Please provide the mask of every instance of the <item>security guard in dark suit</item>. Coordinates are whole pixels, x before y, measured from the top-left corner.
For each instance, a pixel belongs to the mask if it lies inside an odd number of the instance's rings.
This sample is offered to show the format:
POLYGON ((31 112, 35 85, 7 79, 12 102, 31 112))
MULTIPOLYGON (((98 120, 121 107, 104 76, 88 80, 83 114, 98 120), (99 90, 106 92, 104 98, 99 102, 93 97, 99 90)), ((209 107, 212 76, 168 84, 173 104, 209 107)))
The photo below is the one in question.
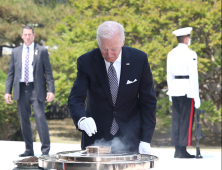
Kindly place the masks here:
POLYGON ((23 136, 25 143, 25 152, 19 155, 21 157, 30 156, 34 156, 33 145, 31 126, 29 119, 31 115, 31 104, 34 111, 35 118, 38 132, 42 145, 41 149, 42 155, 48 155, 50 149, 50 145, 49 132, 47 122, 45 116, 45 101, 51 102, 54 98, 55 89, 54 85, 54 81, 52 73, 51 66, 47 49, 37 44, 34 44, 34 40, 35 36, 33 28, 30 26, 24 26, 22 32, 21 36, 24 42, 24 44, 20 46, 13 49, 10 62, 9 67, 6 83, 5 94, 5 101, 9 104, 11 104, 11 93, 13 87, 13 99, 17 101, 18 107, 18 111, 21 124, 21 128, 23 136), (46 87, 46 82, 48 86, 48 90, 46 87))

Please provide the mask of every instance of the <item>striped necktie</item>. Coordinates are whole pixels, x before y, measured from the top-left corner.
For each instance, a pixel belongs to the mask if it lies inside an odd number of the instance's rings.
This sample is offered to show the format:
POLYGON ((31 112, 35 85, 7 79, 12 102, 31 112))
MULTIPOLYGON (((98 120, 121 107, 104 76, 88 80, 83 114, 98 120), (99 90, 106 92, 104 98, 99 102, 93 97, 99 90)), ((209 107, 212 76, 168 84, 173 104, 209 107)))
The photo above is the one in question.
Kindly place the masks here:
MULTIPOLYGON (((118 82, 117 75, 115 69, 113 65, 113 62, 110 62, 110 65, 108 71, 108 76, 109 80, 110 88, 113 104, 115 107, 118 91, 118 82)), ((110 133, 113 135, 115 135, 119 129, 119 127, 114 117, 112 124, 110 133)))

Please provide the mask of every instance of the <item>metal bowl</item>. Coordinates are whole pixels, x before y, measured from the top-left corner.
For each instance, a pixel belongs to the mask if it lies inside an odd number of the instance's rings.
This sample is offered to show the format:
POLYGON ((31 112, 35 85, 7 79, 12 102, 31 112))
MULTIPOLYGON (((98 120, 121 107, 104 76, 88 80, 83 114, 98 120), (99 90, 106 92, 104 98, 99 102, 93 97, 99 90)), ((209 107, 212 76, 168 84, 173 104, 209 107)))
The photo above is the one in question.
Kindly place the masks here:
POLYGON ((16 165, 23 166, 38 166, 38 162, 19 162, 22 160, 15 160, 12 162, 16 165))
POLYGON ((58 153, 55 155, 44 156, 39 158, 39 167, 43 168, 61 170, 145 170, 153 168, 157 165, 159 158, 155 156, 151 155, 147 155, 129 152, 116 153, 100 154, 91 154, 86 152, 88 151, 84 150, 82 151, 70 151, 62 152, 58 153))
POLYGON ((22 160, 14 160, 13 162, 16 166, 17 164, 17 168, 14 169, 17 170, 26 170, 24 169, 31 170, 36 170, 40 169, 38 165, 38 162, 19 162, 22 160))

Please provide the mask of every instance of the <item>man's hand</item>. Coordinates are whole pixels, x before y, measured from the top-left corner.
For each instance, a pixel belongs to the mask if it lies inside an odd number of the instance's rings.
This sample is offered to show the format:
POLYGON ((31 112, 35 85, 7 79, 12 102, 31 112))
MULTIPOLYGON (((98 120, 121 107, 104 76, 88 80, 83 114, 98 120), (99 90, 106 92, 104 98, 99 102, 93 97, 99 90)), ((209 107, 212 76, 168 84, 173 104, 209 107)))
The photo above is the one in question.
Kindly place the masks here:
POLYGON ((4 97, 6 102, 9 104, 11 104, 11 94, 7 93, 6 93, 4 97))
POLYGON ((54 100, 54 94, 52 92, 48 92, 47 95, 46 99, 48 103, 49 102, 50 102, 54 100))
POLYGON ((95 122, 93 118, 89 117, 90 118, 86 118, 82 120, 81 121, 79 124, 79 129, 80 129, 85 131, 89 137, 90 137, 97 132, 97 128, 95 122))
POLYGON ((139 153, 142 154, 151 154, 152 150, 150 145, 151 144, 146 142, 140 141, 139 148, 139 153))

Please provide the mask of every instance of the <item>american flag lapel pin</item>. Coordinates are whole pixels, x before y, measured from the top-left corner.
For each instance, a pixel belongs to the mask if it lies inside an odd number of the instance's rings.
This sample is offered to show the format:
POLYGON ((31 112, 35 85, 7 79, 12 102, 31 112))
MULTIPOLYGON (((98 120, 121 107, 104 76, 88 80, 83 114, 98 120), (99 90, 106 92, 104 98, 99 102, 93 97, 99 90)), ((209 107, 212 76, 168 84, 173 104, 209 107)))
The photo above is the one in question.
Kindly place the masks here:
POLYGON ((126 65, 130 65, 130 63, 126 63, 126 65))

